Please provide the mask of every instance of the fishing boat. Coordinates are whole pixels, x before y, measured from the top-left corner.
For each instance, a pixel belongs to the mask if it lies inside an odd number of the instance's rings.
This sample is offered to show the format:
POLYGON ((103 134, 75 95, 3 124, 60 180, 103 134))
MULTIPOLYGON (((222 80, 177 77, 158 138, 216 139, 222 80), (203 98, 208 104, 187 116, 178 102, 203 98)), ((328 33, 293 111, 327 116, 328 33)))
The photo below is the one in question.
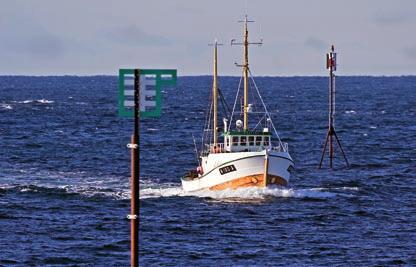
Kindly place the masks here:
POLYGON ((181 180, 184 191, 237 189, 247 187, 287 186, 290 178, 290 173, 295 165, 289 153, 288 144, 281 141, 275 127, 250 70, 248 56, 248 47, 252 44, 261 45, 262 41, 256 43, 249 42, 248 33, 248 21, 247 14, 242 22, 244 26, 243 42, 239 43, 233 39, 230 45, 243 45, 243 63, 237 66, 242 69, 242 74, 230 117, 223 119, 223 130, 218 127, 218 104, 219 96, 223 97, 218 87, 217 64, 217 58, 218 42, 214 42, 214 67, 212 91, 212 99, 209 110, 208 121, 204 130, 203 146, 199 153, 196 148, 198 163, 197 168, 188 172, 181 180), (250 102, 255 99, 248 99, 257 92, 258 105, 250 102), (257 117, 258 122, 251 122, 248 116, 257 117), (241 83, 243 83, 243 97, 240 92, 241 83), (237 103, 241 104, 240 109, 236 110, 237 103), (235 127, 231 127, 235 119, 235 127))

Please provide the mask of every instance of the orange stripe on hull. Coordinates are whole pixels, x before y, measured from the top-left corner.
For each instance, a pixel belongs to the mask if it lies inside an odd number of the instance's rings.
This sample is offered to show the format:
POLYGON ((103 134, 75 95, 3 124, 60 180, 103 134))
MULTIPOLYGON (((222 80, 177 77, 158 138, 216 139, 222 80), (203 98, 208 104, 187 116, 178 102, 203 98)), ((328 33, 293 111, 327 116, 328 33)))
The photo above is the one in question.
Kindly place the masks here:
POLYGON ((284 179, 278 176, 272 175, 267 175, 267 180, 265 184, 264 178, 264 174, 255 174, 257 175, 252 175, 234 179, 234 180, 220 184, 210 187, 210 191, 211 190, 217 191, 215 190, 235 189, 249 187, 265 187, 265 186, 274 184, 275 185, 286 186, 288 182, 284 179))

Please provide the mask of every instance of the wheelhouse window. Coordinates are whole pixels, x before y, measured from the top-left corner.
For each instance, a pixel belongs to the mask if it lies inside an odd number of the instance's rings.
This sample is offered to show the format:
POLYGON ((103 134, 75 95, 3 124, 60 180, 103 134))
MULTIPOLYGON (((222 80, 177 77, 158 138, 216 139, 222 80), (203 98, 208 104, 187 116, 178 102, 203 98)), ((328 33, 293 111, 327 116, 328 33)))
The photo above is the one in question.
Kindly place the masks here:
POLYGON ((269 136, 265 136, 267 137, 264 137, 264 146, 269 146, 269 136))
POLYGON ((239 141, 239 137, 237 136, 233 136, 232 140, 233 142, 231 143, 235 146, 237 146, 239 141))
POLYGON ((256 146, 260 146, 262 142, 262 137, 260 136, 256 136, 256 146))
POLYGON ((254 146, 254 138, 256 137, 252 136, 250 136, 248 137, 249 141, 249 146, 254 146))
POLYGON ((240 139, 240 145, 242 146, 246 146, 247 144, 247 137, 245 136, 241 136, 240 139))

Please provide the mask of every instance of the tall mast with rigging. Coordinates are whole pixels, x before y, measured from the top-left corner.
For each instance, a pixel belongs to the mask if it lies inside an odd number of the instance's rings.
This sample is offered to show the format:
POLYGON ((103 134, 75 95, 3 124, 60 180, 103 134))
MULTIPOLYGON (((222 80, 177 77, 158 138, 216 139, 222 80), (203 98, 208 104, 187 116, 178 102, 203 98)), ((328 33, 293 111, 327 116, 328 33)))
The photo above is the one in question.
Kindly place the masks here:
POLYGON ((246 131, 248 130, 248 106, 249 108, 248 101, 248 82, 249 76, 248 78, 249 72, 248 51, 248 46, 251 44, 262 45, 262 39, 260 42, 250 43, 248 40, 248 23, 253 21, 248 20, 248 17, 246 13, 244 20, 242 21, 238 21, 244 23, 244 31, 243 42, 241 43, 237 43, 236 44, 235 39, 231 40, 231 45, 243 45, 244 47, 244 55, 243 64, 241 65, 236 65, 243 68, 244 88, 244 98, 243 109, 244 119, 243 130, 246 131))
POLYGON ((243 65, 244 85, 244 104, 243 108, 244 114, 244 131, 248 130, 248 79, 248 27, 248 23, 247 14, 245 17, 244 26, 245 30, 244 31, 244 61, 243 65))
POLYGON ((215 40, 214 45, 214 55, 213 84, 213 94, 212 92, 213 98, 213 139, 214 147, 216 147, 218 142, 218 129, 217 131, 218 125, 218 113, 217 115, 218 109, 218 94, 217 73, 217 50, 218 44, 217 40, 215 40))

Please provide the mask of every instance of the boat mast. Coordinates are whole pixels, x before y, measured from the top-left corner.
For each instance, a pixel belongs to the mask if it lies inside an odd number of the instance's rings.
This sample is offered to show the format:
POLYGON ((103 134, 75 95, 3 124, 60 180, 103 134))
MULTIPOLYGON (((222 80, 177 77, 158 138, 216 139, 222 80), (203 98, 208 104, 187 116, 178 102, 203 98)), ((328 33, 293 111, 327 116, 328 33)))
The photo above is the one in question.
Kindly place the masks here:
POLYGON ((244 56, 243 65, 241 65, 235 64, 239 67, 243 67, 244 89, 244 101, 243 105, 244 123, 243 127, 244 131, 248 131, 248 84, 249 76, 248 78, 249 72, 248 51, 248 46, 251 44, 262 45, 262 40, 259 41, 261 42, 250 43, 248 40, 248 23, 251 22, 255 22, 251 20, 248 20, 248 17, 246 13, 244 21, 238 21, 244 23, 244 30, 243 43, 237 43, 236 44, 235 39, 231 40, 231 45, 243 45, 244 47, 244 56))
POLYGON ((245 15, 244 26, 245 30, 244 31, 244 43, 243 41, 244 47, 244 61, 243 65, 244 85, 244 105, 243 109, 244 111, 244 131, 248 130, 248 79, 248 22, 247 15, 245 15))
POLYGON ((218 121, 218 113, 217 115, 218 108, 217 103, 218 98, 217 93, 218 89, 217 82, 217 48, 218 44, 216 39, 214 45, 214 56, 213 85, 213 135, 214 147, 218 146, 217 145, 218 139, 218 133, 217 129, 218 121))

